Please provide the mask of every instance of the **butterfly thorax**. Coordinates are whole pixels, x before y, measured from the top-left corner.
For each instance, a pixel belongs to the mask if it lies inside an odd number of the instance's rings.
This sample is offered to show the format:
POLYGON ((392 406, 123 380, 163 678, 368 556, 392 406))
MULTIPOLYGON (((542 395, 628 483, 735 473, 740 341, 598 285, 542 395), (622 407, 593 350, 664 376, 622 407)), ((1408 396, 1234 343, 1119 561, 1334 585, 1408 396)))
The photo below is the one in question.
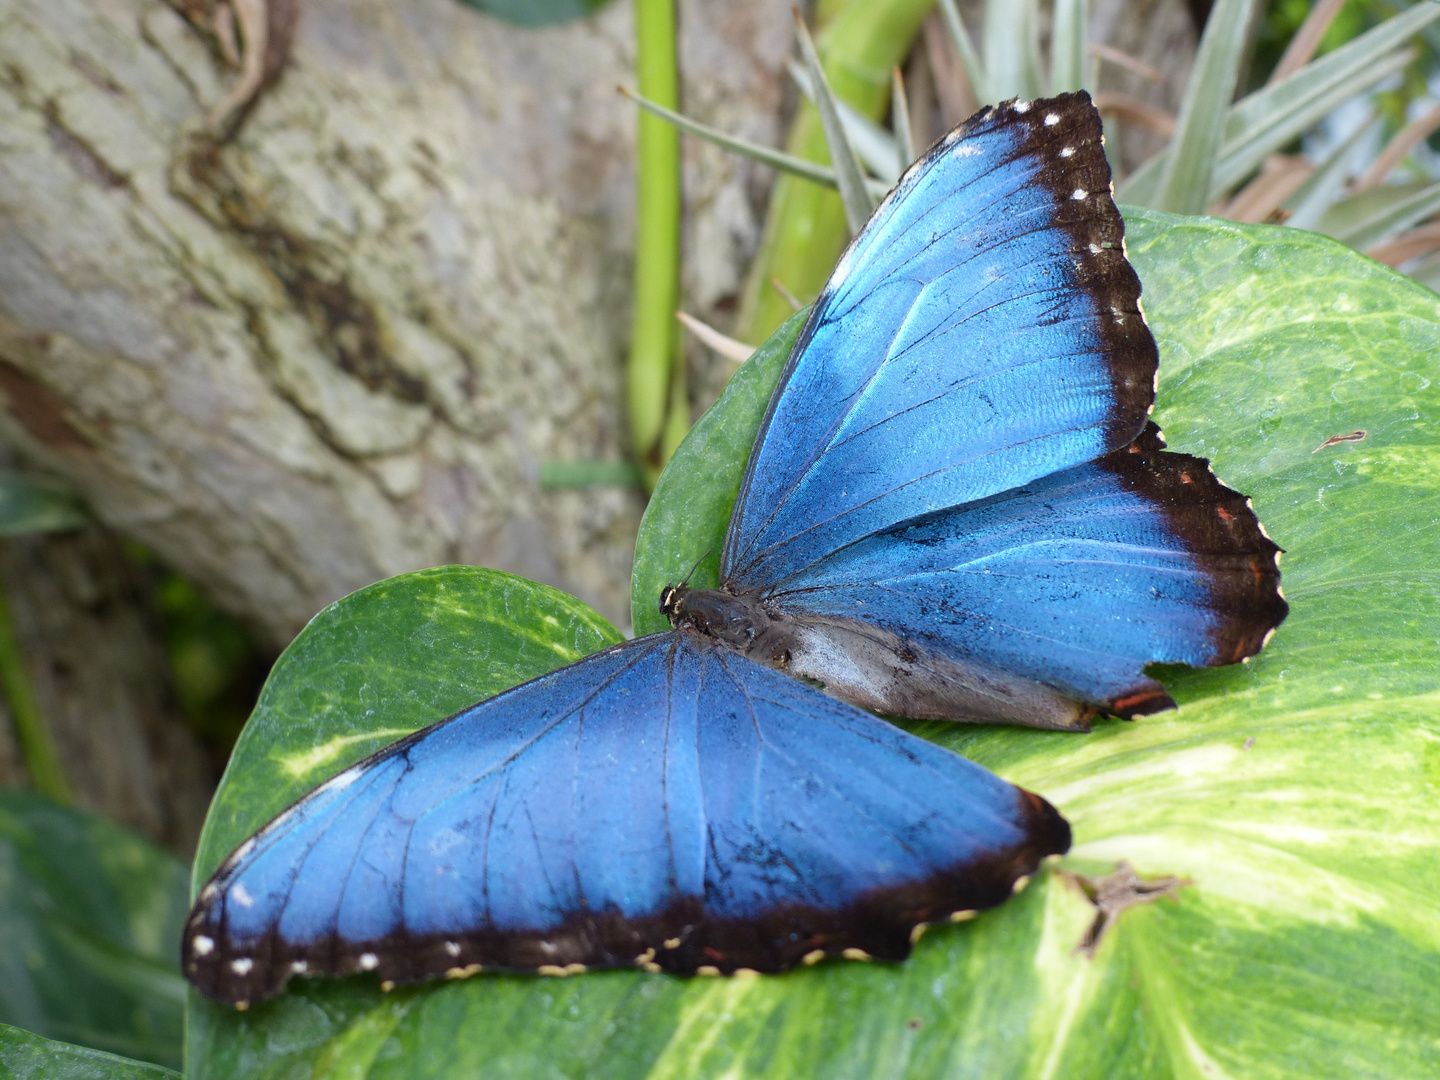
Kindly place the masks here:
POLYGON ((771 620, 757 596, 744 594, 738 595, 723 590, 691 589, 683 585, 668 586, 661 595, 660 608, 676 629, 687 627, 704 636, 712 638, 738 651, 747 652, 770 628, 771 620))

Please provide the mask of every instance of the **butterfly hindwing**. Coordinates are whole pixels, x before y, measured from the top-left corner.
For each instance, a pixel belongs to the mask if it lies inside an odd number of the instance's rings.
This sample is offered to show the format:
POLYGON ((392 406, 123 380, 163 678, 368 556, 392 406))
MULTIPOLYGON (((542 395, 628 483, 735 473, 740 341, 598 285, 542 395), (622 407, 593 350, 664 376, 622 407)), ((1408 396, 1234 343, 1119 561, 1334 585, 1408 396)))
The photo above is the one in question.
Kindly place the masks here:
POLYGON ((388 983, 494 969, 559 973, 580 966, 638 966, 681 973, 784 970, 808 956, 858 949, 889 960, 907 955, 913 926, 956 910, 993 906, 1045 856, 1068 849, 1069 828, 1048 804, 947 751, 685 631, 627 642, 500 695, 395 744, 322 785, 240 847, 203 887, 185 931, 184 972, 205 994, 232 1002, 253 1002, 278 992, 293 974, 371 971, 388 983))
POLYGON ((729 526, 721 577, 740 591, 776 583, 845 544, 919 514, 992 495, 1125 446, 1140 433, 1153 398, 1157 351, 1139 310, 1139 282, 1123 256, 1123 224, 1113 204, 1098 115, 1084 92, 985 109, 940 142, 910 169, 841 259, 797 342, 759 432, 729 526))
POLYGON ((892 713, 1065 728, 1081 727, 1096 710, 1128 716, 1174 705, 1161 685, 1143 672, 1148 663, 1182 663, 1197 667, 1225 665, 1255 654, 1288 610, 1279 590, 1278 547, 1266 537, 1246 499, 1216 480, 1204 459, 1165 451, 1153 423, 1131 447, 988 499, 926 515, 851 545, 770 593, 768 603, 800 624, 827 623, 832 637, 848 630, 861 641, 842 665, 794 649, 790 664, 800 673, 824 680, 832 693, 892 713), (865 698, 864 687, 852 687, 857 656, 894 673, 882 697, 865 698))

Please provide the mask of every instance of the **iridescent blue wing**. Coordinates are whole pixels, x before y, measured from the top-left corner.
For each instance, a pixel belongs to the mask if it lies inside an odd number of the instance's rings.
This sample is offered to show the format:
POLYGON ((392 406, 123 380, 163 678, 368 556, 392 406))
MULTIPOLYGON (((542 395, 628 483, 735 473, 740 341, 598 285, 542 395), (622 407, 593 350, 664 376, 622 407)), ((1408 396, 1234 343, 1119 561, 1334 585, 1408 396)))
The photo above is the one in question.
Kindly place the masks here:
POLYGON ((796 343, 756 440, 727 533, 720 578, 739 591, 761 589, 845 544, 922 513, 981 499, 1125 446, 1141 432, 1153 398, 1157 353, 1139 309, 1140 283, 1123 256, 1123 224, 1111 198, 1098 115, 1084 93, 986 108, 940 142, 909 170, 843 256, 796 343))
POLYGON ((1245 498, 1218 482, 1203 459, 1166 452, 1154 424, 1129 448, 988 499, 926 515, 865 539, 775 585, 766 602, 789 623, 792 670, 824 681, 831 693, 878 710, 905 715, 1083 729, 1096 711, 1128 716, 1174 706, 1162 686, 1143 672, 1147 663, 1183 663, 1198 667, 1229 664, 1255 654, 1289 610, 1279 591, 1278 547, 1266 537, 1245 498))
POLYGON ((906 957, 915 924, 1000 903, 1045 855, 1068 849, 1069 827, 1047 803, 940 748, 684 631, 627 642, 489 700, 383 750, 319 787, 239 847, 202 889, 184 932, 183 969, 199 990, 227 1002, 252 1002, 277 993, 292 974, 370 971, 391 982, 489 969, 556 973, 596 966, 637 966, 680 973, 747 968, 771 972, 853 948, 887 960, 906 957))

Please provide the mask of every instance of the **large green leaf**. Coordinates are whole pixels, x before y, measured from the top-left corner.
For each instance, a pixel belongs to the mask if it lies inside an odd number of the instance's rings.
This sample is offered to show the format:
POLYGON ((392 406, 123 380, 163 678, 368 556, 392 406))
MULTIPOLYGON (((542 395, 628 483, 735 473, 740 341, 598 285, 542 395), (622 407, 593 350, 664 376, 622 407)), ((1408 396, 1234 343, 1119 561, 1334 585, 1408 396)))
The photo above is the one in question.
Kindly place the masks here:
MULTIPOLYGON (((756 980, 689 980, 616 971, 563 980, 491 977, 382 995, 365 979, 300 984, 280 999, 237 1016, 209 1006, 192 1011, 197 1076, 537 1077, 881 1076, 1221 1078, 1412 1077, 1440 1074, 1440 863, 1440 505, 1435 478, 1440 458, 1440 297, 1332 241, 1308 233, 1130 211, 1130 246, 1163 353, 1158 417, 1174 447, 1211 456, 1220 475, 1249 494, 1280 544, 1293 614, 1259 659, 1229 670, 1163 673, 1181 709, 1081 735, 927 724, 916 729, 1053 798, 1075 826, 1076 848, 1060 867, 1095 877, 1126 859, 1143 874, 1188 878, 1173 897, 1123 912, 1092 958, 1075 951, 1096 911, 1067 873, 1047 873, 1004 907, 969 923, 932 930, 905 965, 834 964, 756 980), (1316 448, 1361 428, 1366 439, 1316 448)), ((288 653, 237 753, 218 805, 225 843, 207 838, 201 869, 305 786, 345 767, 352 753, 310 767, 302 750, 390 728, 388 738, 480 694, 461 652, 495 627, 435 624, 405 668, 374 643, 425 597, 408 579, 390 583, 383 628, 361 623, 360 605, 325 614, 288 653), (308 764, 292 777, 280 761, 308 764)), ((636 589, 682 572, 720 533, 781 350, 762 356, 677 452, 637 546, 636 589)), ((535 607, 515 625, 542 631, 535 607)))
POLYGON ((49 1040, 22 1029, 0 1023, 0 1076, 8 1080, 176 1080, 181 1074, 157 1065, 128 1059, 84 1047, 49 1040))
POLYGON ((179 935, 187 904, 186 870, 177 860, 119 825, 89 813, 63 806, 29 790, 0 789, 0 1021, 69 1042, 178 1066, 185 985, 178 969, 179 935))

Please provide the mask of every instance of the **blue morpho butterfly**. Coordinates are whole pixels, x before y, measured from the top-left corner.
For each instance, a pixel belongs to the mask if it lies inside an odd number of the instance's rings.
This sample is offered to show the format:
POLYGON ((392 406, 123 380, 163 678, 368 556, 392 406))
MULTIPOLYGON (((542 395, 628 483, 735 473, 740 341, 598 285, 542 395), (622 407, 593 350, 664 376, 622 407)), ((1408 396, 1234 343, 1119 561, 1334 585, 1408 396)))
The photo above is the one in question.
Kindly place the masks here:
POLYGON ((489 969, 562 973, 603 965, 685 973, 772 972, 833 955, 904 959, 921 924, 999 904, 1046 856, 1068 850, 1071 830, 1048 802, 836 698, 892 714, 1080 729, 1098 712, 1129 716, 1173 704, 1143 667, 1154 661, 1223 665, 1255 653, 1284 615, 1276 555, 1243 497, 1218 483, 1203 460, 1166 452, 1148 418, 1158 354, 1139 310, 1139 281, 1125 260, 1096 111, 1084 93, 985 109, 947 136, 908 171, 840 261, 789 358, 756 440, 727 531, 718 591, 667 588, 660 602, 675 629, 624 643, 492 698, 400 741, 326 782, 241 845, 202 889, 184 932, 183 971, 202 992, 240 1006, 278 992, 292 974, 373 971, 386 983, 489 969))

